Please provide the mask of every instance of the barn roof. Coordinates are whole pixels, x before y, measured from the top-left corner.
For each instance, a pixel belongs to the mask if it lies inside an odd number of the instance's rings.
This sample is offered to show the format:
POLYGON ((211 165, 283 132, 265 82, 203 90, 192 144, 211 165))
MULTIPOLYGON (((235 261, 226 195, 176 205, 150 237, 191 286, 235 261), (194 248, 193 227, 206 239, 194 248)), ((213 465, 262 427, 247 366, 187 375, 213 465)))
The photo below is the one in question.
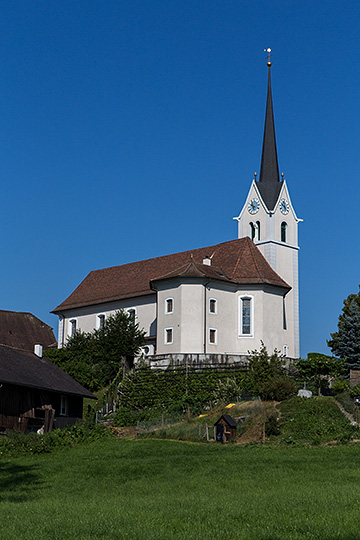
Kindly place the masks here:
POLYGON ((32 314, 27 312, 20 312, 0 310, 0 344, 33 352, 35 344, 40 344, 45 348, 52 346, 56 346, 56 340, 52 328, 32 314))
POLYGON ((75 395, 90 398, 94 398, 93 394, 83 387, 69 375, 57 366, 44 357, 39 357, 33 353, 27 351, 23 351, 2 345, 0 345, 0 383, 39 389, 65 394, 75 395))
POLYGON ((273 270, 254 243, 246 237, 202 248, 195 249, 131 263, 90 272, 69 297, 54 309, 52 313, 58 313, 66 310, 151 294, 155 294, 149 285, 152 280, 166 277, 173 272, 178 272, 184 265, 184 270, 192 260, 198 272, 200 265, 204 275, 216 274, 211 268, 215 266, 218 280, 220 270, 223 275, 223 279, 239 284, 266 284, 276 286, 288 291, 291 287, 273 270), (211 258, 211 267, 202 264, 206 257, 211 258))

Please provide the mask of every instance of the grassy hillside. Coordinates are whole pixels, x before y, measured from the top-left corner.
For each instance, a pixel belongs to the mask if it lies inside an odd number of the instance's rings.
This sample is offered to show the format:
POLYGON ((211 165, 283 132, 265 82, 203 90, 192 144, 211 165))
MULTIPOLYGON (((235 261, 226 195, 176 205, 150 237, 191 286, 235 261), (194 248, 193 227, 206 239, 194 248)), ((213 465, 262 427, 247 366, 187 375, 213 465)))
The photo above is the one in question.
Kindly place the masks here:
POLYGON ((359 427, 353 427, 331 398, 317 398, 305 399, 295 397, 280 403, 270 402, 262 402, 258 400, 236 403, 231 408, 219 407, 186 421, 171 423, 164 414, 162 426, 160 417, 139 424, 142 429, 141 436, 143 437, 197 441, 207 441, 204 437, 206 424, 208 425, 210 438, 214 436, 213 425, 223 413, 228 414, 235 419, 240 419, 235 442, 240 443, 262 443, 266 441, 272 444, 298 445, 309 444, 314 445, 335 442, 343 443, 360 436, 359 427))
POLYGON ((113 540, 222 539, 271 540, 354 540, 359 538, 360 446, 279 448, 210 444, 206 445, 158 440, 105 440, 83 447, 58 451, 52 454, 0 461, 0 537, 9 540, 90 540, 94 539, 113 540))

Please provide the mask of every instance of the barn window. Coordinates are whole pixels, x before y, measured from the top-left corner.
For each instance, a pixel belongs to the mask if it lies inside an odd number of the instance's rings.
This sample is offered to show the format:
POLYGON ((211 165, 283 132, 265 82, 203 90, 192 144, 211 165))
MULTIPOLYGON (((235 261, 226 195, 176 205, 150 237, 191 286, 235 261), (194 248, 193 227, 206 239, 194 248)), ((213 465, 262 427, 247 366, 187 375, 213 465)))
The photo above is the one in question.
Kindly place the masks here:
POLYGON ((67 396, 61 395, 60 398, 60 416, 67 416, 68 414, 68 401, 67 396))

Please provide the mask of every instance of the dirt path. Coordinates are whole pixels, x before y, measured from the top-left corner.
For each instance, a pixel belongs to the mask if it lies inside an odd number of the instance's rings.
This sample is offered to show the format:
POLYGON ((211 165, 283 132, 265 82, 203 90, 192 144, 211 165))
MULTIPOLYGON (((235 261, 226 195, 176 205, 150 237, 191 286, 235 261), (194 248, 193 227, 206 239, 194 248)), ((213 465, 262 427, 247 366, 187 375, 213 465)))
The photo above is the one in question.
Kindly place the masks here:
POLYGON ((337 406, 338 406, 341 411, 348 419, 351 423, 353 425, 358 425, 358 424, 355 420, 353 415, 347 412, 341 404, 333 397, 332 398, 332 399, 337 406))

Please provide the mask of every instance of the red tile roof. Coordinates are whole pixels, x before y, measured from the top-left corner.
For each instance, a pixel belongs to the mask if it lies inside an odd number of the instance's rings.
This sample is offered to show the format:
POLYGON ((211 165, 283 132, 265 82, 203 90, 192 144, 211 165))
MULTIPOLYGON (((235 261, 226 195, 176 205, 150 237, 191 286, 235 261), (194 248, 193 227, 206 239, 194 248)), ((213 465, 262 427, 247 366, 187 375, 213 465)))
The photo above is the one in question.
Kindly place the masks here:
POLYGON ((154 294, 150 287, 150 281, 166 276, 171 273, 178 271, 182 266, 186 267, 192 261, 206 272, 214 272, 213 267, 222 272, 227 280, 239 284, 265 284, 277 286, 287 290, 291 288, 270 266, 254 243, 248 238, 242 238, 215 245, 173 254, 90 272, 87 276, 67 299, 54 309, 52 313, 56 313, 71 309, 145 295, 154 294), (202 264, 205 257, 211 257, 212 265, 211 267, 202 264))
POLYGON ((53 330, 50 326, 43 322, 31 313, 0 310, 0 344, 16 348, 33 352, 35 344, 41 344, 45 349, 57 345, 53 330))

